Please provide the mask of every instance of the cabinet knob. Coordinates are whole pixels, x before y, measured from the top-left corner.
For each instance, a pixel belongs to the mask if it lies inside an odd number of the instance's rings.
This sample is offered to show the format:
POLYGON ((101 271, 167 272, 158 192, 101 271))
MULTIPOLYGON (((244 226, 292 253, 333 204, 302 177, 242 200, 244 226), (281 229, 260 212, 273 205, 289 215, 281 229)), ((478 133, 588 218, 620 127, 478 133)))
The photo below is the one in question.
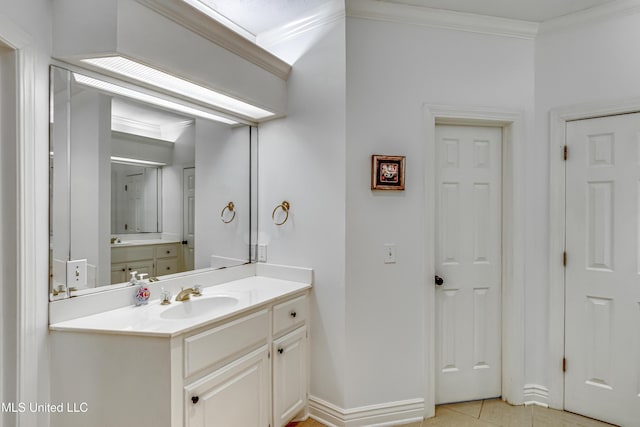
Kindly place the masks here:
POLYGON ((298 315, 297 314, 296 311, 291 311, 290 314, 291 317, 294 318, 298 315))
POLYGON ((277 350, 279 354, 282 354, 284 350, 283 348, 278 348, 277 350))
POLYGON ((167 265, 166 270, 170 270, 170 267, 168 266, 167 265))
POLYGON ((193 403, 193 404, 197 404, 199 400, 199 397, 197 396, 192 396, 191 399, 193 403))
POLYGON ((170 254, 171 252, 172 251, 168 250, 167 249, 166 254, 170 254))

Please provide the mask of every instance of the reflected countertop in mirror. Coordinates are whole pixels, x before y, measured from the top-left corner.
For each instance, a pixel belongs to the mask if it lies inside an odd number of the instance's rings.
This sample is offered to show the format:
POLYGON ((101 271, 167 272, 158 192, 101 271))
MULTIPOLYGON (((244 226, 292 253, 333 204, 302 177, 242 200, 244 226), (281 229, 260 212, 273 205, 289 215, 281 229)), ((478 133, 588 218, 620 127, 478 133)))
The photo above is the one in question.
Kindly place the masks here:
POLYGON ((139 88, 146 97, 136 97, 129 83, 125 92, 119 92, 112 78, 106 85, 97 84, 101 81, 94 73, 89 76, 52 65, 51 69, 50 172, 50 289, 53 299, 110 288, 127 282, 133 271, 155 277, 203 269, 226 267, 250 262, 252 216, 251 183, 251 155, 257 143, 257 132, 252 126, 221 123, 154 104, 148 90, 139 88))

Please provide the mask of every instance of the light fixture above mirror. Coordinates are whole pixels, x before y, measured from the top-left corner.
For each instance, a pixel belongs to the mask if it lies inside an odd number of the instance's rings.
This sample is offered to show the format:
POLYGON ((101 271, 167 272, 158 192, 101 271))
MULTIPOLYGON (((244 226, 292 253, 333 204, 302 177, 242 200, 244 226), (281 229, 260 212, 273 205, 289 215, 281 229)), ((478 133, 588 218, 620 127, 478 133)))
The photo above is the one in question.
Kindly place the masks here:
POLYGON ((128 98, 170 110, 195 116, 231 125, 236 125, 240 122, 196 108, 191 107, 146 93, 141 90, 136 90, 130 89, 122 85, 113 84, 103 80, 99 80, 82 74, 72 73, 76 83, 97 89, 103 92, 128 98))
POLYGON ((146 65, 136 61, 118 55, 102 57, 82 59, 81 62, 104 71, 151 86, 158 90, 161 90, 205 104, 232 114, 243 116, 255 121, 259 121, 273 117, 276 114, 248 103, 231 97, 206 87, 146 65))

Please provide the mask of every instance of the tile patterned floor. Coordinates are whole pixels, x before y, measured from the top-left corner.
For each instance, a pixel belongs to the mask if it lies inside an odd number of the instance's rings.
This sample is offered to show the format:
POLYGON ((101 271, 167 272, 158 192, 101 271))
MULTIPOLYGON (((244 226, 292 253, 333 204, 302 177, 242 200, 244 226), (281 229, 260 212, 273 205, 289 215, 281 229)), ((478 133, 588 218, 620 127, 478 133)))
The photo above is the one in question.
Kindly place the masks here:
MULTIPOLYGON (((419 422, 403 425, 403 427, 428 427, 432 426, 443 427, 612 427, 612 425, 570 413, 536 406, 512 406, 499 399, 468 402, 437 406, 435 417, 419 422)), ((298 423, 292 423, 287 427, 325 427, 325 425, 311 419, 298 423)))

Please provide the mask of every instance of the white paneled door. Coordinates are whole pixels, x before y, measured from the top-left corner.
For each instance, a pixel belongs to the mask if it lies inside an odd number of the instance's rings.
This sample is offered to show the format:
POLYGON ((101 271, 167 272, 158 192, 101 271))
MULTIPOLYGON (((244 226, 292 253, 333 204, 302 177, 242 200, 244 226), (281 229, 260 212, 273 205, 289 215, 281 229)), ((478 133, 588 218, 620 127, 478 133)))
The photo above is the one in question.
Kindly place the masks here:
POLYGON ((436 149, 437 199, 435 268, 437 277, 442 279, 442 284, 436 286, 436 340, 435 356, 436 378, 436 404, 497 397, 501 395, 501 232, 502 228, 501 191, 502 164, 501 159, 502 128, 478 126, 438 126, 436 128, 436 149))
POLYGON ((566 275, 565 352, 566 363, 565 382, 565 409, 624 426, 638 426, 640 422, 640 253, 640 114, 630 114, 567 122, 568 158, 566 164, 566 246, 567 256, 566 275))
POLYGON ((194 269, 195 247, 194 243, 195 237, 195 168, 192 167, 183 169, 183 271, 189 271, 194 269))

